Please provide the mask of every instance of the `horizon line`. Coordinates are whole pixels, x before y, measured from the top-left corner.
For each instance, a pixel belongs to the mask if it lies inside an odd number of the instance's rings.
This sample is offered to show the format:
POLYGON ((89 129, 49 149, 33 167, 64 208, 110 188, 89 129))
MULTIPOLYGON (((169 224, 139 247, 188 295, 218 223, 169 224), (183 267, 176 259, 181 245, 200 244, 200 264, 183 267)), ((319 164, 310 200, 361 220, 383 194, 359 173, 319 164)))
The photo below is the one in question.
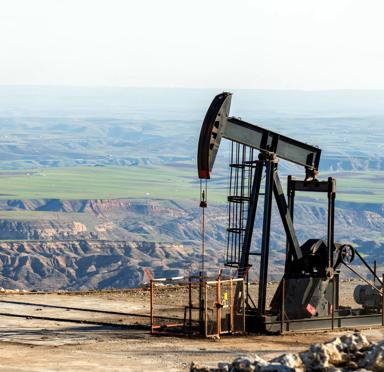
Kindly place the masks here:
POLYGON ((224 89, 221 87, 190 87, 168 86, 151 86, 107 85, 94 85, 60 84, 0 84, 0 89, 3 88, 63 88, 96 89, 136 89, 161 90, 165 89, 174 90, 200 90, 231 91, 282 91, 293 92, 291 91, 300 92, 346 92, 350 91, 373 92, 383 92, 384 88, 318 88, 241 88, 231 87, 224 89))

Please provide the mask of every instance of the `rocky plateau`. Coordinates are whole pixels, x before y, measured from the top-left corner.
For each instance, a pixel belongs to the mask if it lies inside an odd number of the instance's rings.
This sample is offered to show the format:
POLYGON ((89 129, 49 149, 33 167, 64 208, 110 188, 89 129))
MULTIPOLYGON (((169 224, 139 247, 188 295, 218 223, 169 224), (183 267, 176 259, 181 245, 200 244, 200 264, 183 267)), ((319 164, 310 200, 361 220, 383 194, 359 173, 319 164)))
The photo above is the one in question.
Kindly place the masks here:
MULTIPOLYGON (((201 229, 200 212, 197 204, 189 203, 182 204, 168 200, 117 199, 113 200, 53 200, 4 200, 0 202, 0 286, 8 289, 49 290, 98 289, 135 287, 148 280, 143 269, 150 269, 155 277, 186 275, 199 270, 201 229)), ((382 205, 360 210, 352 205, 340 205, 336 212, 336 241, 351 242, 364 254, 368 261, 375 259, 383 261, 383 247, 384 216, 382 205)), ((205 228, 207 269, 211 274, 217 273, 219 267, 223 266, 225 257, 227 216, 225 207, 212 204, 207 208, 206 224, 205 228)), ((310 238, 324 238, 326 233, 327 209, 317 203, 302 202, 297 204, 295 211, 295 223, 299 239, 301 243, 310 238)), ((278 280, 285 257, 285 244, 282 226, 274 209, 271 242, 271 280, 278 280)), ((261 227, 257 221, 254 234, 255 251, 260 244, 261 227)), ((256 271, 251 278, 256 279, 256 271)))

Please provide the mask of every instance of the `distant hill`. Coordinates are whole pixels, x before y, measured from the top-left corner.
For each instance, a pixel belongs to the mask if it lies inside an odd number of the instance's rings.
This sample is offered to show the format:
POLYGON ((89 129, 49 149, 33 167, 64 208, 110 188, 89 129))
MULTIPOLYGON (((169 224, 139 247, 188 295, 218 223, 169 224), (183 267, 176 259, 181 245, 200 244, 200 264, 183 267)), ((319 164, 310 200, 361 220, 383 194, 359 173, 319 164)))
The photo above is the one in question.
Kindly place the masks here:
MULTIPOLYGON (((152 268, 159 275, 184 272, 198 264, 200 248, 199 183, 196 173, 196 148, 202 120, 216 90, 182 89, 53 87, 20 87, 0 87, 0 253, 1 269, 0 285, 24 288, 100 288, 138 285, 143 281, 142 270, 146 267, 152 268), (154 258, 161 253, 165 256, 160 259, 154 258)), ((336 239, 354 242, 371 261, 375 258, 382 260, 384 221, 384 130, 384 91, 292 91, 236 90, 233 98, 232 115, 322 148, 321 177, 337 176, 336 239)), ((226 199, 228 172, 228 144, 223 141, 209 186, 209 202, 206 232, 208 264, 216 269, 224 260, 226 232, 226 199)), ((325 202, 317 195, 299 196, 295 214, 295 223, 301 243, 309 238, 326 236, 325 202)), ((284 236, 280 223, 274 223, 271 239, 272 278, 279 276, 284 262, 284 236)), ((281 160, 280 171, 283 182, 289 173, 303 179, 303 170, 281 160)), ((255 244, 260 245, 260 229, 254 233, 255 244)))

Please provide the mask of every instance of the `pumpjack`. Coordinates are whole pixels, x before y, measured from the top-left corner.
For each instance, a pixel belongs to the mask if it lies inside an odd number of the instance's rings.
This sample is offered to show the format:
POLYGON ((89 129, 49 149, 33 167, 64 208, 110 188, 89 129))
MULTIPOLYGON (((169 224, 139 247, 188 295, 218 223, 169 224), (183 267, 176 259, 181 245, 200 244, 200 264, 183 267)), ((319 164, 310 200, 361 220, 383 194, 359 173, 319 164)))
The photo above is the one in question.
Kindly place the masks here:
MULTIPOLYGON (((256 303, 239 287, 235 297, 245 296, 247 315, 247 330, 275 332, 287 330, 381 324, 384 319, 382 315, 382 281, 355 248, 348 244, 341 244, 334 241, 335 200, 336 196, 336 179, 332 177, 322 181, 318 180, 321 149, 315 147, 234 117, 229 116, 232 94, 225 91, 214 98, 207 112, 202 125, 199 139, 197 160, 198 176, 201 180, 210 179, 218 150, 222 139, 231 140, 229 189, 228 196, 228 220, 225 265, 236 268, 238 277, 248 280, 251 267, 250 256, 257 255, 259 277, 258 297, 256 303), (327 195, 328 206, 327 229, 327 238, 323 240, 314 238, 300 244, 293 225, 295 198, 297 192, 323 193, 327 195), (283 275, 270 304, 267 303, 267 294, 273 197, 274 199, 286 234, 286 257, 283 275), (356 287, 354 295, 355 299, 363 307, 355 309, 339 305, 339 273, 343 265, 360 276, 367 283, 356 287), (278 168, 280 158, 305 168, 303 181, 288 175, 286 197, 279 177, 278 168), (256 210, 262 207, 262 232, 259 251, 252 251, 252 237, 255 226, 256 210), (351 265, 356 255, 373 276, 373 283, 357 273, 351 265), (259 206, 260 195, 264 198, 263 205, 259 206)), ((199 205, 204 208, 208 205, 204 201, 199 205)))

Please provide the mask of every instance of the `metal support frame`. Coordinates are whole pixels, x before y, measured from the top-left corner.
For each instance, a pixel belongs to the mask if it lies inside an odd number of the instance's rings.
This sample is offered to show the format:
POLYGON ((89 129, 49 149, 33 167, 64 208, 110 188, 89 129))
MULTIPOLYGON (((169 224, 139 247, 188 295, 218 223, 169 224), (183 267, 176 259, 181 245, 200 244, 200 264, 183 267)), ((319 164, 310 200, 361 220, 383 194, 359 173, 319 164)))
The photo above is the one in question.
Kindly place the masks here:
POLYGON ((249 204, 245 233, 244 241, 242 247, 239 269, 239 276, 243 277, 247 274, 247 269, 249 266, 249 258, 255 220, 261 184, 263 169, 263 161, 261 156, 257 162, 252 185, 252 191, 249 204))
MULTIPOLYGON (((253 229, 258 203, 258 196, 260 193, 261 180, 264 166, 266 171, 265 184, 262 235, 260 259, 258 310, 259 314, 265 314, 266 308, 266 297, 268 277, 268 266, 270 243, 270 238, 272 207, 272 200, 274 195, 286 234, 290 255, 297 259, 301 258, 302 254, 292 221, 292 213, 287 204, 278 174, 278 158, 273 154, 261 154, 260 159, 256 167, 247 219, 246 232, 242 246, 241 257, 238 273, 238 277, 245 277, 249 264, 249 259, 251 242, 253 229)), ((293 197, 289 203, 293 208, 293 197)))
POLYGON ((274 154, 278 157, 303 166, 308 170, 308 177, 312 170, 312 179, 316 175, 320 160, 321 150, 318 148, 293 139, 244 121, 234 117, 228 117, 221 137, 256 148, 263 152, 267 152, 274 154))
POLYGON ((335 209, 336 187, 336 180, 330 176, 328 179, 328 213, 327 236, 328 258, 328 267, 333 270, 334 264, 333 260, 334 242, 334 215, 335 209))
POLYGON ((289 190, 290 197, 289 204, 287 204, 278 174, 278 160, 275 154, 271 154, 261 153, 257 162, 254 174, 251 196, 249 198, 249 205, 246 225, 244 239, 241 249, 241 257, 238 269, 238 277, 245 278, 249 265, 250 250, 253 230, 260 192, 262 175, 265 167, 265 179, 262 236, 260 258, 259 285, 258 307, 257 307, 259 314, 263 315, 266 311, 266 299, 268 276, 268 267, 270 244, 271 216, 272 216, 272 200, 274 196, 287 237, 287 242, 288 256, 296 259, 300 259, 302 254, 292 221, 293 215, 294 194, 295 194, 294 188, 289 190))
POLYGON ((269 159, 271 160, 266 161, 266 174, 265 187, 264 210, 262 234, 261 251, 260 264, 259 283, 259 287, 258 310, 261 314, 265 314, 266 300, 266 296, 268 276, 269 245, 270 243, 271 216, 272 208, 273 184, 274 180, 273 175, 274 173, 275 163, 273 159, 269 159))
MULTIPOLYGON (((227 263, 238 268, 238 277, 246 279, 249 267, 249 258, 251 254, 260 255, 259 297, 257 311, 252 313, 261 319, 265 330, 276 331, 278 326, 281 332, 297 329, 310 329, 310 324, 315 324, 319 327, 339 327, 363 324, 375 324, 380 320, 384 326, 384 284, 381 288, 382 298, 382 314, 365 314, 351 308, 351 313, 345 316, 339 308, 339 277, 337 269, 340 257, 336 261, 335 250, 341 247, 334 242, 334 234, 336 187, 336 180, 331 177, 321 182, 316 180, 321 154, 320 149, 260 127, 229 115, 232 93, 224 92, 215 97, 208 110, 201 129, 198 150, 198 173, 200 179, 209 179, 222 137, 233 142, 239 154, 242 146, 242 155, 231 161, 231 182, 233 169, 235 176, 235 193, 229 195, 228 202, 235 207, 232 215, 229 207, 229 221, 228 234, 235 243, 235 254, 230 256, 236 258, 227 263), (324 259, 321 274, 332 286, 331 308, 326 316, 290 320, 285 315, 285 308, 288 312, 285 296, 289 290, 289 277, 290 269, 294 270, 303 254, 295 233, 293 222, 296 191, 317 192, 326 193, 328 201, 327 240, 322 249, 324 259), (272 312, 266 312, 266 298, 272 205, 272 195, 274 195, 287 238, 286 245, 286 262, 281 291, 276 293, 281 300, 279 314, 272 312), (305 170, 305 179, 300 181, 288 176, 287 202, 276 170, 278 158, 303 166, 305 170), (261 252, 251 252, 253 230, 264 168, 266 172, 261 249, 261 252), (244 191, 244 179, 252 182, 245 195, 244 191), (258 162, 253 160, 253 149, 260 151, 258 162), (252 157, 247 160, 247 149, 252 149, 252 157), (231 223, 231 218, 240 221, 238 225, 231 223), (248 178, 244 175, 248 166, 248 178)), ((235 301, 247 295, 244 282, 236 287, 235 301)), ((373 276, 374 282, 384 283, 384 274, 382 280, 376 275, 376 262, 373 270, 367 266, 373 276)), ((207 308, 206 287, 205 289, 205 300, 201 301, 201 307, 207 308)), ((292 272, 300 277, 300 271, 292 272)), ((242 300, 243 312, 246 301, 242 300)), ((309 248, 303 245, 303 251, 309 248)), ((239 306, 234 307, 240 311, 239 306)))
POLYGON ((219 278, 217 280, 209 281, 205 281, 204 286, 205 287, 204 294, 206 300, 204 306, 204 316, 205 322, 204 333, 205 337, 213 337, 211 336, 219 337, 226 334, 245 334, 245 302, 243 296, 240 300, 240 304, 235 301, 233 285, 242 287, 241 295, 245 290, 245 281, 241 278, 234 279, 232 278, 223 280, 219 278), (229 313, 225 323, 226 325, 223 330, 222 324, 223 318, 222 285, 229 285, 229 313), (209 288, 215 291, 214 304, 209 304, 209 288), (215 325, 215 331, 210 333, 208 326, 210 322, 215 325), (209 319, 208 314, 211 309, 211 314, 214 314, 213 318, 209 319))
POLYGON ((302 258, 302 253, 300 247, 299 242, 296 236, 292 218, 292 213, 289 209, 286 201, 281 183, 276 169, 275 168, 274 176, 274 180, 273 189, 276 201, 283 224, 284 229, 286 234, 290 255, 297 259, 302 258))
MULTIPOLYGON (((295 178, 293 176, 289 175, 287 179, 287 206, 292 223, 293 225, 294 213, 295 188, 292 186, 292 182, 293 182, 295 178)), ((285 268, 284 272, 286 273, 288 268, 288 264, 292 261, 292 250, 290 242, 288 238, 287 237, 286 246, 286 259, 285 268)))
MULTIPOLYGON (((327 193, 328 201, 327 233, 328 263, 328 268, 329 274, 332 278, 333 274, 334 261, 333 254, 335 246, 334 243, 334 220, 336 192, 336 179, 330 176, 327 181, 320 181, 316 180, 306 181, 297 180, 290 176, 288 176, 287 190, 288 198, 288 209, 291 220, 293 224, 294 208, 294 202, 296 191, 307 192, 314 192, 327 193)), ((286 265, 286 271, 292 256, 292 242, 289 241, 287 235, 287 252, 288 250, 286 265)))
MULTIPOLYGON (((241 257, 238 274, 239 277, 245 277, 249 264, 250 248, 254 223, 260 190, 261 179, 264 166, 266 171, 263 217, 262 237, 260 259, 259 285, 258 308, 258 312, 263 315, 266 310, 266 297, 268 277, 268 266, 270 243, 270 237, 272 206, 272 200, 274 196, 283 224, 287 238, 287 246, 289 250, 289 255, 297 259, 301 258, 302 254, 292 221, 293 211, 288 207, 280 180, 278 176, 278 158, 273 154, 261 154, 254 176, 254 180, 247 221, 246 232, 242 248, 241 257)), ((290 201, 290 206, 293 207, 293 197, 290 201)), ((294 191, 290 194, 294 195, 294 191)))
POLYGON ((150 330, 151 334, 164 335, 179 335, 188 336, 199 335, 207 337, 231 334, 241 334, 245 332, 245 322, 244 297, 241 298, 237 308, 235 305, 234 290, 236 286, 240 286, 244 289, 245 280, 241 278, 223 278, 219 277, 212 280, 205 279, 198 282, 199 277, 189 277, 161 278, 151 279, 149 289, 150 290, 149 297, 150 313, 148 316, 150 323, 150 330), (159 286, 158 283, 170 285, 174 285, 181 289, 184 288, 183 293, 185 295, 179 298, 179 302, 174 304, 175 313, 172 314, 172 304, 164 308, 159 301, 162 298, 156 293, 163 290, 164 286, 159 286), (198 290, 202 292, 203 301, 192 296, 193 293, 197 294, 198 290), (223 300, 223 291, 229 294, 229 298, 223 300), (215 326, 213 332, 211 328, 212 324, 215 326), (202 321, 200 318, 200 312, 202 312, 202 321), (195 317, 199 311, 199 318, 195 317), (167 311, 171 311, 171 316, 167 311), (166 309, 167 313, 162 312, 166 309))

